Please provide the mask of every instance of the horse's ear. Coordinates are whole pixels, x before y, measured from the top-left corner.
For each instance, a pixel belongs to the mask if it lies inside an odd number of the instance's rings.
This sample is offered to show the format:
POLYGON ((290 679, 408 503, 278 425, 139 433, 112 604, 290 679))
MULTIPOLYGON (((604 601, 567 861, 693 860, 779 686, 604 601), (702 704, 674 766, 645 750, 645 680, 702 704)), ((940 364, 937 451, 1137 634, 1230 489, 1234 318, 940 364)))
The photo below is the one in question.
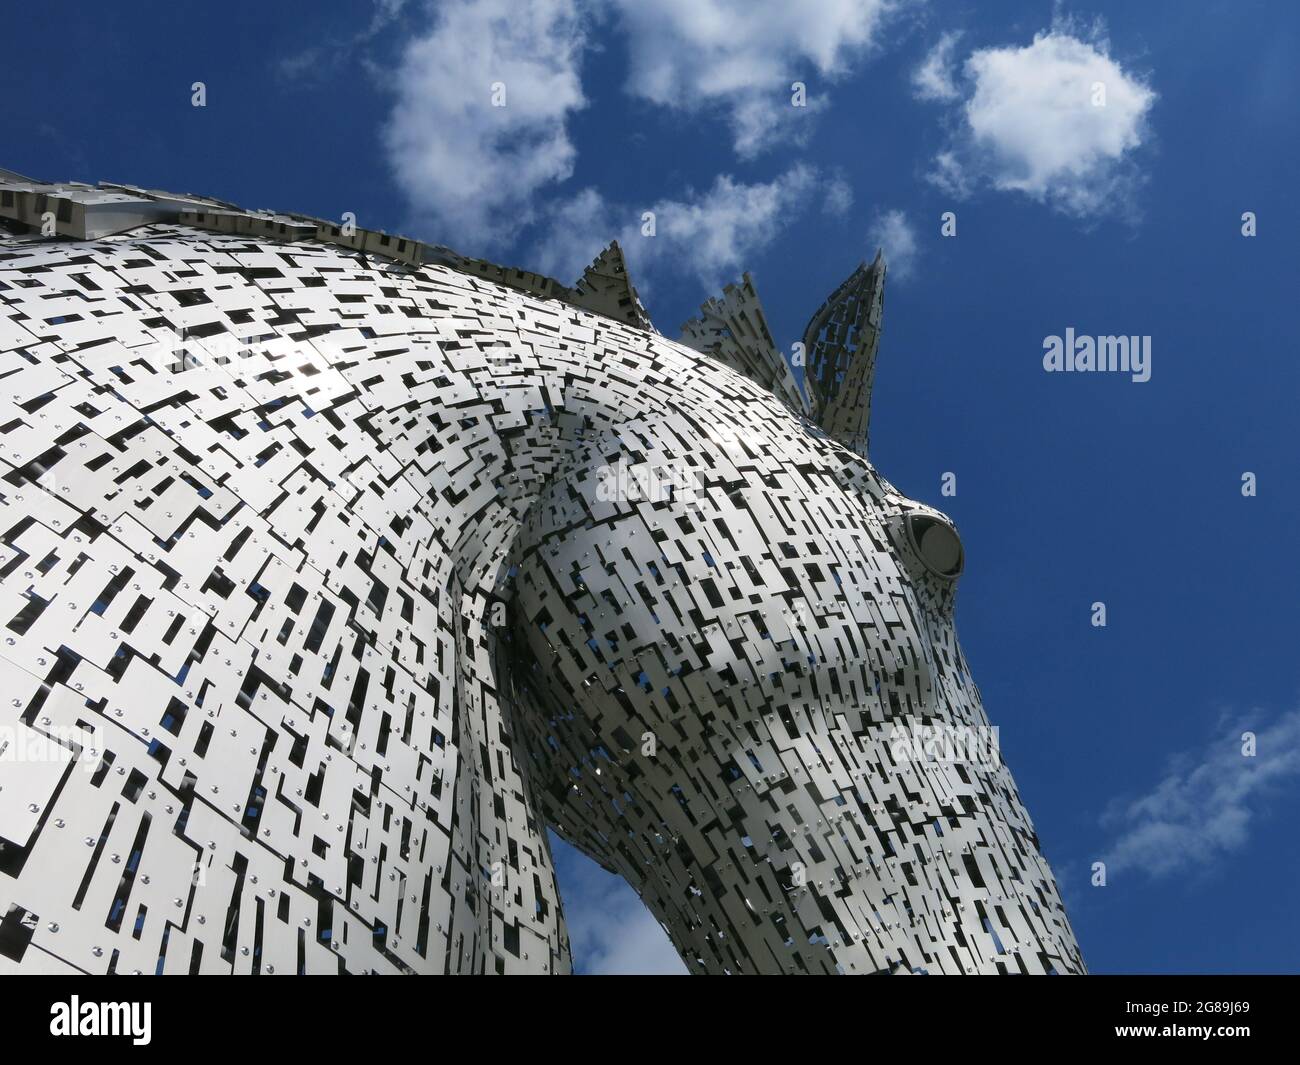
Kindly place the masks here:
POLYGON ((569 302, 586 310, 654 332, 654 327, 630 280, 624 255, 618 242, 614 239, 586 269, 570 291, 569 302))
POLYGON ((883 290, 887 264, 881 250, 870 265, 863 262, 831 295, 809 321, 803 340, 807 361, 806 386, 818 412, 817 421, 833 439, 865 458, 867 454, 871 393, 883 311, 883 290))
POLYGON ((814 410, 794 379, 790 366, 773 341, 750 275, 745 273, 740 285, 726 285, 721 298, 711 298, 701 306, 701 316, 685 323, 682 328, 681 343, 709 355, 767 389, 798 413, 811 417, 814 410))

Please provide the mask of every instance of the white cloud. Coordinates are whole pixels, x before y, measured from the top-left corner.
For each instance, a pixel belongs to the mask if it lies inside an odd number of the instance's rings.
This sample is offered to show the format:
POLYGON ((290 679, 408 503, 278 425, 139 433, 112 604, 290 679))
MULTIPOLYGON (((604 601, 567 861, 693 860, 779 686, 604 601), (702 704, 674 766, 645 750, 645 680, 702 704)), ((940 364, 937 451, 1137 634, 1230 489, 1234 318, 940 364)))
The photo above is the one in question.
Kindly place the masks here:
POLYGON ((1070 26, 1062 24, 1036 36, 1032 45, 979 49, 968 57, 963 70, 969 85, 958 118, 959 131, 953 144, 938 155, 930 179, 954 195, 963 195, 986 183, 1000 190, 1019 191, 1062 212, 1080 218, 1110 213, 1128 213, 1132 207, 1132 192, 1141 178, 1132 156, 1148 139, 1147 117, 1157 95, 1139 78, 1126 72, 1109 54, 1108 42, 1094 33, 1087 40, 1074 36, 1070 26))
POLYGON ((582 959, 581 972, 585 975, 687 975, 687 970, 664 930, 629 887, 621 886, 600 899, 587 899, 584 904, 566 913, 573 952, 582 959))
POLYGON ((1220 738, 1198 756, 1183 754, 1174 759, 1163 779, 1144 796, 1114 803, 1103 816, 1102 823, 1118 833, 1104 857, 1109 875, 1134 868, 1155 878, 1212 864, 1247 844, 1252 824, 1267 799, 1300 775, 1300 709, 1281 716, 1266 728, 1245 719, 1219 728, 1220 738), (1256 756, 1248 757, 1242 754, 1242 733, 1248 730, 1256 732, 1256 756))
POLYGON ((873 221, 868 236, 868 241, 873 251, 875 247, 883 248, 890 279, 905 280, 912 275, 917 257, 917 242, 914 230, 903 213, 898 210, 889 210, 878 214, 873 221))
POLYGON ((912 81, 915 97, 922 100, 939 101, 954 101, 960 94, 954 82, 955 72, 953 58, 956 44, 962 35, 959 30, 942 34, 937 43, 913 72, 912 81))
POLYGON ((634 282, 644 297, 648 279, 659 267, 692 274, 710 291, 730 281, 798 215, 830 192, 821 188, 816 170, 798 163, 769 182, 744 184, 723 173, 707 191, 680 199, 663 199, 646 206, 609 204, 595 189, 586 189, 558 207, 539 242, 536 254, 537 268, 566 282, 573 280, 611 239, 617 237, 628 259, 634 282), (642 236, 643 216, 647 210, 654 213, 655 235, 642 236))
MULTIPOLYGON (((543 205, 574 172, 576 155, 568 120, 587 104, 579 72, 587 42, 582 28, 612 9, 618 17, 607 23, 626 34, 629 92, 657 104, 688 111, 716 108, 726 113, 739 154, 748 158, 785 135, 797 139, 810 128, 802 120, 825 103, 812 83, 808 108, 791 107, 790 83, 813 74, 826 81, 846 73, 852 60, 871 50, 885 15, 913 0, 540 0, 522 6, 509 0, 449 0, 419 9, 431 12, 432 23, 407 43, 390 78, 395 101, 382 135, 391 170, 413 211, 412 225, 467 253, 490 256, 519 246, 519 234, 535 223, 550 227, 554 250, 544 247, 546 258, 565 279, 627 225, 607 226, 615 211, 591 190, 543 205), (505 86, 506 106, 491 106, 494 83, 505 86)), ((775 215, 805 190, 806 167, 796 167, 772 182, 745 185, 723 174, 705 194, 657 203, 660 243, 643 248, 643 259, 658 261, 682 248, 702 256, 692 270, 711 284, 743 261, 746 252, 765 245, 764 227, 781 227, 775 215)), ((833 214, 848 211, 853 193, 841 178, 825 182, 823 208, 833 214)), ((381 0, 373 25, 386 27, 404 11, 398 0, 381 0)))
POLYGON ((583 40, 576 0, 534 0, 526 5, 504 0, 443 0, 430 30, 412 40, 402 52, 395 77, 396 102, 384 129, 384 142, 396 181, 419 215, 442 240, 474 254, 502 245, 532 218, 534 196, 541 190, 572 175, 576 152, 567 131, 567 117, 586 104, 578 72, 583 40), (492 106, 493 83, 505 85, 505 107, 492 106))
POLYGON ((372 0, 370 19, 349 37, 311 45, 280 60, 276 65, 281 76, 290 81, 308 82, 334 72, 346 62, 358 62, 373 75, 379 70, 363 49, 383 32, 398 23, 406 9, 407 0, 372 0))
POLYGON ((561 897, 576 971, 586 975, 684 975, 688 972, 665 931, 626 882, 606 872, 572 848, 552 845, 559 860, 561 897))
POLYGON ((625 27, 630 64, 627 88, 633 94, 660 105, 691 111, 716 107, 727 113, 737 154, 749 159, 781 139, 807 133, 806 120, 826 102, 809 83, 807 108, 791 106, 791 83, 815 75, 828 80, 846 73, 850 61, 873 47, 884 18, 907 0, 612 0, 625 27))

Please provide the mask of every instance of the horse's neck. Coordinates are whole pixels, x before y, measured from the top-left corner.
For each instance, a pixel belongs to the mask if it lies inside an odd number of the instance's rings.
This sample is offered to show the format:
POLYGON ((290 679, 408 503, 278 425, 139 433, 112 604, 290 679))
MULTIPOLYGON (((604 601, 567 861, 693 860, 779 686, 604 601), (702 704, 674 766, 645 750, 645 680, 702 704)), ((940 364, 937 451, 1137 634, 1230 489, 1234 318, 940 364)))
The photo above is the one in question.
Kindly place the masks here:
MULTIPOLYGON (((543 491, 574 467, 610 460, 620 452, 623 434, 634 433, 657 416, 644 405, 667 375, 696 375, 696 358, 641 331, 574 311, 563 304, 529 301, 525 316, 512 293, 490 292, 460 275, 435 270, 406 282, 421 297, 436 300, 443 311, 416 324, 417 331, 380 334, 340 361, 371 413, 370 424, 383 446, 377 455, 357 455, 349 478, 359 478, 391 504, 362 518, 393 548, 410 603, 407 631, 391 651, 437 699, 441 721, 451 724, 444 784, 453 827, 449 860, 466 883, 491 878, 477 918, 458 906, 446 931, 453 967, 474 967, 490 955, 488 909, 500 905, 495 878, 503 872, 510 894, 542 884, 544 908, 552 879, 541 820, 532 803, 526 769, 516 760, 511 686, 502 668, 504 627, 509 614, 509 569, 521 550, 520 532, 543 491)), ((558 922, 534 950, 550 949, 555 966, 565 961, 558 922)))

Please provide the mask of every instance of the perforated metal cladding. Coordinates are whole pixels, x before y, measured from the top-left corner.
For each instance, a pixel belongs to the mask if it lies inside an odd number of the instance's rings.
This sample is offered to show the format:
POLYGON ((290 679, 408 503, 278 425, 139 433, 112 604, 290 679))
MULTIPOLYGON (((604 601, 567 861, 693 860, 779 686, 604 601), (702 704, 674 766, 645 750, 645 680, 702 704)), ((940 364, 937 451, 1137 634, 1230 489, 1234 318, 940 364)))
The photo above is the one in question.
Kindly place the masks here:
POLYGON ((1078 971, 1083 967, 1050 872, 1004 765, 898 758, 898 725, 987 725, 951 628, 951 587, 918 565, 892 523, 917 506, 745 377, 655 334, 440 266, 412 269, 329 245, 275 242, 161 224, 99 241, 8 241, 0 252, 0 626, 1 726, 14 751, 51 744, 66 755, 0 760, 0 972, 566 972, 568 947, 544 833, 549 824, 631 882, 664 923, 693 971, 1078 971))

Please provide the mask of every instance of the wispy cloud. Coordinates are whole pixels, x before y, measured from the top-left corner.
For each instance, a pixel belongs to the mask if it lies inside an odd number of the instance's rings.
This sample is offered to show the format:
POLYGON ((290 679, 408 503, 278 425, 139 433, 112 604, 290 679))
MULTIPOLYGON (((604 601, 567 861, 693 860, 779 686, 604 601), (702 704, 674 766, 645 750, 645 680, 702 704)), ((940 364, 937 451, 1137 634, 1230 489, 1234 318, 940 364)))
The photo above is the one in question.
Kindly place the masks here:
POLYGON ((868 235, 868 247, 883 249, 890 276, 894 280, 905 280, 912 276, 916 264, 918 248, 915 232, 903 212, 896 210, 887 210, 877 214, 872 223, 868 235))
POLYGON ((614 236, 624 248, 636 283, 645 293, 647 282, 661 268, 694 275, 706 289, 714 289, 731 280, 792 221, 811 206, 843 195, 822 187, 815 169, 798 163, 768 182, 744 183, 720 174, 709 189, 644 205, 611 204, 595 189, 585 189, 556 209, 537 244, 534 260, 542 271, 565 280, 574 278, 614 236), (654 235, 647 235, 646 212, 653 215, 654 235))
POLYGON ((336 72, 346 63, 358 62, 373 75, 379 75, 381 81, 383 70, 366 52, 366 47, 387 30, 399 23, 408 6, 407 0, 372 0, 369 19, 351 34, 335 39, 315 43, 282 58, 276 64, 279 74, 289 82, 312 83, 336 72))
POLYGON ((1134 155, 1149 139, 1148 117, 1157 95, 1140 77, 1124 70, 1109 54, 1109 45, 1098 26, 1086 32, 1065 21, 1036 36, 1031 44, 975 50, 965 61, 963 91, 936 69, 922 78, 935 99, 961 99, 953 142, 937 155, 929 179, 953 195, 964 196, 983 186, 1022 193, 1076 218, 1134 213, 1133 193, 1143 179, 1134 155), (955 97, 944 95, 951 86, 955 97))
POLYGON ((1300 778, 1300 710, 1294 710, 1263 724, 1260 713, 1220 723, 1215 739, 1199 752, 1185 752, 1172 759, 1163 778, 1143 796, 1115 801, 1103 815, 1102 825, 1116 835, 1104 855, 1108 875, 1133 870, 1155 877, 1216 865, 1224 856, 1247 845, 1254 821, 1265 812, 1267 804, 1300 778), (1244 753, 1246 732, 1255 734, 1255 756, 1244 753))
POLYGON ((853 204, 854 198, 852 187, 843 177, 837 175, 832 177, 825 183, 824 190, 823 209, 827 214, 838 216, 846 214, 853 204))
POLYGON ((945 32, 919 65, 913 70, 912 81, 915 97, 922 100, 939 101, 949 101, 957 99, 960 94, 955 82, 954 52, 962 31, 945 32))

